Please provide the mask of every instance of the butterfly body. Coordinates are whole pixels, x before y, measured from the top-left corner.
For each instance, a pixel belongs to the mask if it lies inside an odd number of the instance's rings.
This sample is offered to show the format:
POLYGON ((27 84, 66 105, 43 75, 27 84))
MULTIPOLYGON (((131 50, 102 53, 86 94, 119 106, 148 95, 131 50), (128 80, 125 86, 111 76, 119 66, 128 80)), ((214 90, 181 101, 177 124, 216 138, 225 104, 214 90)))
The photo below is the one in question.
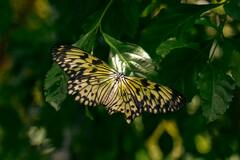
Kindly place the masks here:
POLYGON ((157 113, 162 112, 162 113, 175 111, 182 107, 185 102, 185 100, 183 96, 177 92, 167 87, 147 80, 143 78, 127 76, 111 68, 104 62, 96 57, 90 55, 76 47, 64 45, 60 45, 52 49, 53 60, 60 65, 61 68, 69 75, 68 88, 68 94, 75 96, 75 100, 85 105, 90 106, 105 105, 110 115, 116 112, 120 112, 124 114, 128 123, 129 123, 144 111, 152 113, 157 113))

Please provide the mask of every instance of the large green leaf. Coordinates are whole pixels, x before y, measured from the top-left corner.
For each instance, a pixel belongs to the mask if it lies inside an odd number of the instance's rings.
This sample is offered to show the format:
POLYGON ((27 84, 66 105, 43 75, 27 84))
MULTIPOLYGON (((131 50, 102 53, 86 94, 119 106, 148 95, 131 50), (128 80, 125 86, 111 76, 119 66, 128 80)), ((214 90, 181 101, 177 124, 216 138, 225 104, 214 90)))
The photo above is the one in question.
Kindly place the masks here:
POLYGON ((105 41, 110 47, 110 62, 115 69, 120 72, 124 73, 128 75, 137 75, 142 76, 153 73, 154 71, 154 67, 152 59, 144 49, 139 46, 135 44, 132 44, 119 41, 105 33, 102 33, 105 41))
POLYGON ((226 112, 226 111, 229 107, 229 103, 230 103, 233 97, 234 84, 228 75, 224 74, 220 72, 216 69, 212 67, 206 67, 206 69, 200 73, 197 82, 198 90, 199 88, 202 104, 201 102, 203 113, 203 114, 207 119, 209 122, 213 121, 217 119, 226 112))
POLYGON ((48 72, 46 76, 44 86, 46 101, 51 104, 51 106, 55 108, 57 110, 59 110, 61 106, 61 103, 65 100, 67 93, 67 78, 65 74, 58 65, 54 63, 52 67, 48 72))

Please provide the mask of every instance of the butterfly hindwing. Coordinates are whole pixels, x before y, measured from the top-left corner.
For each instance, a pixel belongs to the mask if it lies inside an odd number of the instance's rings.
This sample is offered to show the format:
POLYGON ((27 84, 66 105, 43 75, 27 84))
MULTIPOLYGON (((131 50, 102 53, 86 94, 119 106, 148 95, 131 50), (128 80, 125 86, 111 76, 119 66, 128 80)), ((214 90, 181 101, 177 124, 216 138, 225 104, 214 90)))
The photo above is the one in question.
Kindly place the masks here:
POLYGON ((135 98, 130 92, 130 88, 126 87, 124 83, 120 83, 118 86, 117 94, 116 98, 112 99, 114 100, 113 105, 109 106, 107 108, 110 114, 117 112, 119 112, 124 113, 127 121, 129 123, 136 117, 140 115, 141 111, 141 108, 137 108, 135 100, 135 98))
POLYGON ((147 80, 143 78, 133 77, 129 77, 122 74, 109 67, 106 63, 96 57, 90 55, 76 47, 65 45, 60 45, 52 49, 53 56, 53 60, 60 65, 60 66, 68 75, 70 77, 68 81, 68 93, 75 96, 75 100, 85 105, 90 106, 105 105, 109 113, 112 114, 116 112, 124 113, 128 124, 144 111, 152 113, 163 113, 175 111, 182 107, 186 100, 178 93, 167 87, 147 80))
POLYGON ((184 98, 179 94, 171 89, 165 86, 154 83, 143 78, 133 77, 127 77, 120 83, 118 88, 120 93, 117 99, 116 100, 116 105, 109 107, 110 109, 110 113, 119 112, 120 112, 124 113, 127 121, 129 123, 142 113, 142 111, 144 111, 152 113, 163 113, 176 111, 180 109, 181 107, 185 102, 184 98))
POLYGON ((143 78, 133 77, 128 77, 126 78, 132 89, 133 87, 136 92, 136 94, 135 95, 145 111, 153 113, 157 113, 161 112, 163 113, 168 112, 172 112, 177 110, 180 109, 185 102, 185 100, 182 95, 181 95, 175 91, 174 91, 168 87, 149 81, 143 78))

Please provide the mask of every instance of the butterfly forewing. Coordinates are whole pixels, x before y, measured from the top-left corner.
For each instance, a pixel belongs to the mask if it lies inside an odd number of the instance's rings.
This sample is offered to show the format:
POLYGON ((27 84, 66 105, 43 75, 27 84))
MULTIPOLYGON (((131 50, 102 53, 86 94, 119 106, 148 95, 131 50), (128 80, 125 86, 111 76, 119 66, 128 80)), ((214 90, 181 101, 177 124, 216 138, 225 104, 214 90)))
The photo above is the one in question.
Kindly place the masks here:
POLYGON ((54 61, 60 65, 63 69, 69 76, 70 78, 68 82, 68 93, 75 96, 75 100, 86 105, 91 106, 95 106, 101 104, 101 101, 104 94, 105 89, 107 85, 112 83, 111 75, 115 74, 115 71, 107 66, 106 63, 95 57, 90 55, 79 49, 75 47, 64 45, 60 45, 60 46, 53 48, 52 52, 54 61))
POLYGON ((52 49, 53 60, 60 65, 69 76, 68 87, 68 93, 75 96, 75 100, 85 105, 90 106, 105 105, 107 110, 111 114, 118 112, 124 113, 128 124, 144 111, 154 113, 175 111, 184 105, 185 101, 183 97, 180 94, 165 86, 154 83, 143 78, 133 77, 129 77, 122 74, 109 67, 106 63, 96 57, 88 54, 76 47, 65 45, 60 45, 52 49))

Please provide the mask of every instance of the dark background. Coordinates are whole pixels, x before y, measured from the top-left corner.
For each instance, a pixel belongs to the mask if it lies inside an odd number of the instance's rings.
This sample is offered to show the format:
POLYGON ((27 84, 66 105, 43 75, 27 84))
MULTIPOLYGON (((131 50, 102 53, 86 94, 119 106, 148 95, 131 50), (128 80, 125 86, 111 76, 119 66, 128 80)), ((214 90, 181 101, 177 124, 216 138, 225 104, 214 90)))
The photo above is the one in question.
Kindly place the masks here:
MULTIPOLYGON (((196 5, 197 1, 171 1, 125 0, 106 1, 88 0, 57 0, 1 0, 0 5, 0 160, 24 160, 28 159, 41 160, 47 159, 60 160, 99 159, 99 160, 116 159, 156 160, 161 159, 226 159, 235 160, 240 159, 240 121, 239 116, 240 108, 240 37, 240 2, 237 0, 217 2, 213 1, 205 1, 206 5, 196 5), (108 115, 104 107, 86 107, 74 101, 73 97, 64 95, 49 97, 59 103, 57 112, 45 99, 53 92, 45 88, 53 80, 45 80, 46 74, 52 66, 51 48, 56 44, 73 44, 90 32, 96 25, 94 36, 87 37, 84 42, 78 45, 89 51, 93 48, 94 55, 107 61, 111 47, 104 39, 103 32, 123 42, 129 42, 142 47, 152 57, 155 74, 145 76, 149 79, 175 88, 185 95, 187 102, 183 109, 175 113, 153 115, 145 112, 131 124, 127 124, 121 114, 108 115), (109 3, 109 8, 105 8, 109 3), (99 21, 102 14, 103 18, 99 21)), ((133 61, 138 62, 137 58, 133 61)))

